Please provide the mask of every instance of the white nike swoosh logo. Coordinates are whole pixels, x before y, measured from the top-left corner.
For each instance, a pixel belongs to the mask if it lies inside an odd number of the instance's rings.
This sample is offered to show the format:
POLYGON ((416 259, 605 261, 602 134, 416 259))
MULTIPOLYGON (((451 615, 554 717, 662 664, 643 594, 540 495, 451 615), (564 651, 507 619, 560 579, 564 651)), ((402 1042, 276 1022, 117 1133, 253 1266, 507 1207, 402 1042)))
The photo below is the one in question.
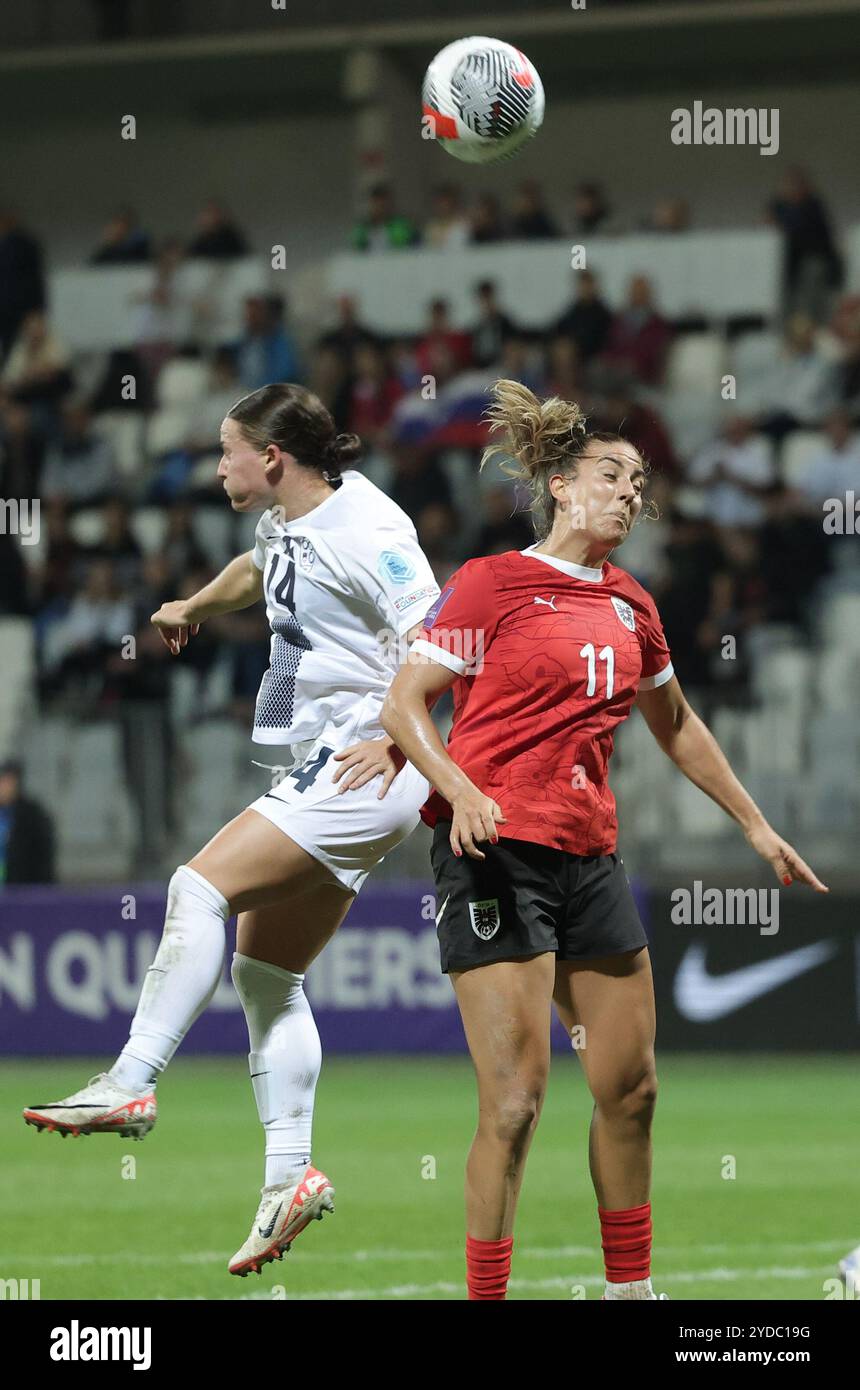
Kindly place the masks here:
POLYGON ((799 948, 776 958, 743 967, 715 976, 707 972, 705 947, 699 943, 691 945, 678 966, 673 988, 674 1003, 681 1016, 692 1022, 711 1022, 724 1017, 785 983, 830 959, 838 952, 838 942, 826 941, 799 948))
POLYGON ((446 897, 446 898, 438 914, 435 919, 435 923, 437 928, 441 920, 443 914, 447 906, 448 902, 450 898, 450 892, 446 897))

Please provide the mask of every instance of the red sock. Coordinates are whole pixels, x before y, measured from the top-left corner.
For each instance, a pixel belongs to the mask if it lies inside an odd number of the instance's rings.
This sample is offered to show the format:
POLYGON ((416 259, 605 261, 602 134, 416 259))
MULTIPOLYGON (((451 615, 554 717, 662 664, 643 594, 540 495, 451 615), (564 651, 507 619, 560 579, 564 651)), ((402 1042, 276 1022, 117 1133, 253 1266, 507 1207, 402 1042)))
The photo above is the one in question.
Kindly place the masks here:
POLYGON ((609 1211, 598 1206, 606 1275, 606 1280, 611 1283, 622 1283, 643 1280, 650 1277, 650 1260, 652 1236, 651 1207, 650 1202, 630 1209, 609 1211))
POLYGON ((513 1237, 494 1240, 477 1240, 466 1234, 466 1264, 468 1300, 473 1301, 505 1300, 507 1285, 510 1273, 513 1237))

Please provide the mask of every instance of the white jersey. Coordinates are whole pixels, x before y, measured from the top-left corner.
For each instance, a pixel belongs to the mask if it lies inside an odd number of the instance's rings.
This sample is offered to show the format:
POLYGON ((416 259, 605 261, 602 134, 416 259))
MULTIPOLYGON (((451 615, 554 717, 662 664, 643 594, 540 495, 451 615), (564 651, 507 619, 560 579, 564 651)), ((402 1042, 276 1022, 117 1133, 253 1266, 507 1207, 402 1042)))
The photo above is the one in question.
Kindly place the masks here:
POLYGON ((398 667, 399 639, 422 619, 440 591, 407 513, 357 470, 346 470, 340 486, 312 511, 292 521, 282 520, 277 508, 264 512, 256 529, 253 562, 264 574, 264 591, 271 630, 270 663, 262 681, 256 704, 253 739, 257 743, 295 746, 326 735, 339 744, 384 736, 378 715, 398 667))

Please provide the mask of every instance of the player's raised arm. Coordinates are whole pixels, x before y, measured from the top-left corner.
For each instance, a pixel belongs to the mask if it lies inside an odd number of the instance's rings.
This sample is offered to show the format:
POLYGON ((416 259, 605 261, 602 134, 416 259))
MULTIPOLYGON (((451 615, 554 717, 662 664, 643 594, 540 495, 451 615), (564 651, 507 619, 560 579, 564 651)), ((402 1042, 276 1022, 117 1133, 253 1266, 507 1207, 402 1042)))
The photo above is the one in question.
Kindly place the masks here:
POLYGON ((208 618, 243 609, 260 599, 263 593, 263 575, 253 559, 253 552, 249 551, 235 558, 209 583, 189 598, 167 602, 152 616, 151 621, 159 631, 162 640, 173 655, 178 655, 181 649, 186 646, 190 635, 195 635, 201 622, 208 618))
POLYGON ((636 702, 657 742, 688 779, 708 795, 741 826, 748 841, 759 854, 770 863, 781 882, 788 886, 792 881, 804 882, 821 894, 829 891, 795 850, 774 831, 753 799, 738 780, 714 736, 688 703, 676 677, 672 676, 668 681, 654 689, 639 689, 636 702))

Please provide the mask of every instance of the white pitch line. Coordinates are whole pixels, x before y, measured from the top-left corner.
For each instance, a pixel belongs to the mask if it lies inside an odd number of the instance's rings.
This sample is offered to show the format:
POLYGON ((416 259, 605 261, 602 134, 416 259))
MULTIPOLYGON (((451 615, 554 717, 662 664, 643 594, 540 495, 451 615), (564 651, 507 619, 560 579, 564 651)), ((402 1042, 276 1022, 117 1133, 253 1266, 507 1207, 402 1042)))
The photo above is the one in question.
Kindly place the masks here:
MULTIPOLYGON (((225 1260, 224 1249, 217 1251, 191 1251, 157 1254, 131 1251, 35 1255, 31 1250, 14 1254, 0 1253, 0 1268, 12 1267, 16 1262, 26 1261, 54 1267, 69 1267, 133 1262, 140 1266, 220 1264, 225 1260)), ((411 1250, 383 1247, 344 1252, 323 1252, 305 1249, 302 1245, 299 1257, 302 1263, 317 1262, 332 1264, 447 1260, 453 1252, 448 1248, 411 1250)), ((577 1259, 597 1257, 599 1246, 524 1247, 516 1251, 516 1259, 577 1259)), ((846 1252, 855 1236, 849 1235, 839 1241, 780 1243, 768 1245, 766 1253, 772 1255, 811 1252, 846 1252)), ((724 1243, 696 1246, 702 1254, 733 1255, 747 1251, 760 1255, 764 1252, 760 1243, 737 1245, 724 1243)), ((690 1247, 659 1243, 657 1250, 659 1256, 673 1254, 687 1255, 690 1247)))
MULTIPOLYGON (((693 1273, 689 1271, 675 1272, 658 1275, 657 1282, 661 1289, 680 1284, 695 1284, 707 1282, 729 1282, 749 1278, 757 1279, 768 1278, 801 1279, 836 1273, 829 1266, 813 1268, 776 1267, 754 1269, 735 1269, 721 1268, 693 1273)), ((464 1282, 438 1281, 430 1284, 406 1284, 390 1286, 384 1289, 357 1289, 325 1290, 288 1296, 287 1301, 349 1301, 427 1297, 437 1293, 464 1294, 464 1282)), ((603 1276, 577 1276, 539 1279, 511 1279, 508 1286, 511 1291, 569 1290, 578 1285, 603 1288, 603 1276)))

